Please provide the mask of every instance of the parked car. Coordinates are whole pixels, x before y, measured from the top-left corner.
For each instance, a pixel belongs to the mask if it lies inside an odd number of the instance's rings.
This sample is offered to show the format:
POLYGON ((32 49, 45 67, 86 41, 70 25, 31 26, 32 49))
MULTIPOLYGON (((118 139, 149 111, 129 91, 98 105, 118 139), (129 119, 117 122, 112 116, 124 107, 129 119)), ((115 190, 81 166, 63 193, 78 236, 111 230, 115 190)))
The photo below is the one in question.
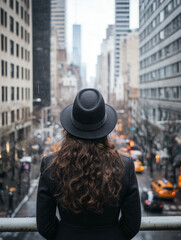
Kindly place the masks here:
POLYGON ((155 211, 162 212, 163 208, 163 203, 156 197, 155 193, 151 190, 143 190, 143 192, 141 194, 141 200, 145 210, 155 211))
POLYGON ((162 179, 158 179, 154 181, 152 181, 151 186, 152 190, 156 193, 159 198, 174 199, 176 194, 176 192, 175 191, 172 183, 164 178, 162 179))
POLYGON ((144 171, 144 167, 141 161, 137 159, 134 161, 135 171, 135 172, 140 173, 142 173, 144 171))

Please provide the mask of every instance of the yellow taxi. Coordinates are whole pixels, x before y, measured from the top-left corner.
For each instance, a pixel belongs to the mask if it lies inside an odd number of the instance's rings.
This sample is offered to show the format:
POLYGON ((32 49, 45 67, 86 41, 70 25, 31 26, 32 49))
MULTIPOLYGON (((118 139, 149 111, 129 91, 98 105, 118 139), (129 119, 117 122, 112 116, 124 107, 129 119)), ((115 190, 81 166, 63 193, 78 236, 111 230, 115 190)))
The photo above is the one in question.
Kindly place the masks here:
POLYGON ((164 179, 160 179, 153 181, 152 180, 151 186, 152 190, 157 193, 158 197, 161 198, 174 199, 176 194, 175 190, 174 189, 173 184, 169 181, 163 178, 164 179))
POLYGON ((144 167, 141 161, 137 159, 134 161, 135 171, 135 172, 140 173, 142 173, 144 171, 144 167))

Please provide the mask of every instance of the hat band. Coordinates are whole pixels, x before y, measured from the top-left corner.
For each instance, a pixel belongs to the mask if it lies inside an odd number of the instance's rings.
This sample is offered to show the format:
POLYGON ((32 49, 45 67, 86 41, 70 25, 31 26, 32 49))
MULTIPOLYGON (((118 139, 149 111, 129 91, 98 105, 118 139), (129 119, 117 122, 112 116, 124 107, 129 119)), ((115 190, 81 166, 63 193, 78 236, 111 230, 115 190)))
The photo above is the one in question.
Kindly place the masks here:
POLYGON ((81 130, 86 131, 86 130, 89 131, 96 130, 104 125, 107 119, 107 114, 105 114, 104 118, 99 122, 95 124, 88 124, 90 125, 86 124, 83 124, 75 120, 75 119, 71 113, 71 120, 73 125, 77 128, 81 130))

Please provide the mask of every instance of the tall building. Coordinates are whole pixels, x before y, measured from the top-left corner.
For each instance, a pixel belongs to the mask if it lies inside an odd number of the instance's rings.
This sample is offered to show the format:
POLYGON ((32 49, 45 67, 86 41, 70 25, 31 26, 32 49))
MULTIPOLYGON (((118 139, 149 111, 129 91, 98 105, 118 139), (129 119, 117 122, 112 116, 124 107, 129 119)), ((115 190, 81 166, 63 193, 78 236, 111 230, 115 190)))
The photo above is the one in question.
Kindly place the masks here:
POLYGON ((114 77, 114 91, 116 92, 117 98, 118 100, 123 99, 122 92, 123 94, 123 89, 122 91, 123 85, 123 80, 121 75, 120 74, 120 39, 122 36, 126 36, 129 29, 129 15, 130 17, 129 8, 129 4, 130 6, 129 0, 115 0, 115 47, 114 45, 115 53, 115 58, 114 77))
MULTIPOLYGON (((156 1, 153 0, 149 1, 140 1, 140 75, 139 84, 140 104, 141 112, 143 117, 147 117, 151 123, 163 130, 166 123, 172 122, 172 127, 181 120, 181 1, 162 0, 156 1)), ((163 145, 168 139, 168 129, 163 132, 163 145)))
POLYGON ((33 0, 33 99, 41 99, 41 107, 50 106, 50 33, 51 35, 50 26, 50 0, 33 0))
POLYGON ((15 161, 20 157, 19 153, 25 150, 26 146, 25 141, 29 139, 31 128, 32 100, 33 89, 32 88, 32 33, 32 8, 31 1, 0 1, 0 11, 1 16, 0 23, 0 76, 1 79, 0 84, 0 149, 1 169, 7 172, 9 167, 15 166, 15 161))
POLYGON ((120 50, 121 54, 120 59, 120 69, 121 75, 123 79, 123 86, 124 106, 125 113, 127 116, 127 121, 129 129, 129 131, 135 129, 135 127, 137 119, 137 115, 138 95, 139 73, 139 36, 137 28, 136 30, 129 31, 126 37, 122 37, 120 43, 120 50))
POLYGON ((57 29, 58 40, 58 44, 60 49, 66 49, 66 0, 51 0, 51 23, 52 27, 57 29))
POLYGON ((106 102, 110 102, 110 101, 112 97, 113 90, 114 76, 114 25, 109 25, 106 31, 107 33, 106 35, 106 39, 103 39, 101 46, 101 53, 98 57, 97 59, 96 74, 96 83, 97 87, 101 92, 103 95, 106 102))
POLYGON ((77 66, 78 66, 80 74, 81 72, 81 25, 77 24, 74 24, 73 27, 73 64, 77 66))

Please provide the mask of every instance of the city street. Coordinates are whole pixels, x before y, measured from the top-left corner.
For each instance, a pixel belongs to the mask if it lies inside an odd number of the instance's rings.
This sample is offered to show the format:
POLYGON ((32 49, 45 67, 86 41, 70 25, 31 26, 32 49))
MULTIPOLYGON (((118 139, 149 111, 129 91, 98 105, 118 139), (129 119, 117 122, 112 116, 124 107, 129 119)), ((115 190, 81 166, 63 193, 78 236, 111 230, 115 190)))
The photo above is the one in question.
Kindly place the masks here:
MULTIPOLYGON (((142 210, 142 216, 168 216, 181 215, 181 204, 180 197, 181 193, 177 193, 177 195, 174 201, 163 201, 164 205, 163 212, 161 213, 155 213, 147 211, 146 212, 141 204, 142 210)), ((169 240, 171 239, 178 240, 181 238, 181 231, 142 231, 133 239, 138 240, 155 240, 160 239, 169 240)), ((37 191, 36 187, 35 189, 29 200, 26 202, 17 214, 16 217, 35 217, 36 213, 36 197, 37 191)), ((29 233, 4 233, 0 234, 0 240, 9 240, 13 239, 22 240, 30 240, 34 239, 38 240, 42 240, 45 238, 42 238, 38 233, 27 232, 29 233)), ((147 168, 145 168, 145 171, 141 174, 137 174, 137 177, 139 186, 140 194, 144 188, 150 188, 150 184, 152 179, 147 168)), ((153 175, 154 179, 158 177, 156 176, 161 176, 161 173, 155 170, 153 175)))

